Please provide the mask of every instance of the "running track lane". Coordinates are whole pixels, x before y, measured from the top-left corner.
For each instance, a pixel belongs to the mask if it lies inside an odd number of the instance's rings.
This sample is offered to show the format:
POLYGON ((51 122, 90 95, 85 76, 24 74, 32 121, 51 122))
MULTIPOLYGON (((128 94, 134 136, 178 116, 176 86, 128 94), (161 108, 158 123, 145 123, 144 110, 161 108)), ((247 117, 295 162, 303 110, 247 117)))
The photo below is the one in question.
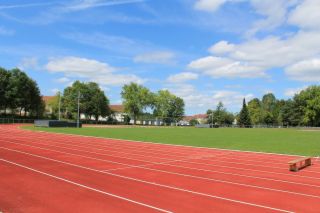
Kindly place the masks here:
MULTIPOLYGON (((199 180, 183 178, 182 180, 180 176, 174 176, 171 174, 163 175, 162 173, 161 175, 156 172, 151 173, 150 171, 145 171, 140 168, 138 171, 133 171, 132 169, 124 170, 120 168, 119 171, 121 172, 125 172, 127 176, 135 177, 140 180, 141 179, 163 183, 166 183, 167 185, 176 186, 177 182, 176 180, 177 180, 183 184, 179 186, 182 188, 183 187, 188 188, 188 184, 185 183, 191 183, 190 185, 193 187, 201 186, 203 187, 193 188, 196 190, 205 191, 207 187, 205 186, 209 186, 208 188, 209 190, 210 186, 214 186, 214 185, 206 183, 203 181, 199 182, 199 180), (137 175, 141 175, 141 176, 135 176, 137 175), (152 179, 147 179, 150 178, 152 179)), ((189 147, 184 149, 184 147, 168 146, 162 145, 156 145, 156 147, 161 148, 161 146, 165 149, 172 147, 177 151, 181 149, 181 153, 186 150, 191 151, 189 150, 195 149, 196 150, 197 154, 199 150, 199 149, 189 147)), ((22 157, 22 155, 18 155, 17 153, 13 154, 8 154, 7 152, 0 155, 6 155, 7 158, 10 158, 10 155, 13 159, 14 160, 18 159, 20 160, 22 158, 26 159, 26 157, 22 157)), ((64 136, 65 139, 69 138, 70 139, 82 139, 83 142, 88 142, 88 144, 91 140, 87 136, 84 141, 84 137, 80 137, 68 136, 64 136)), ((225 188, 228 192, 236 191, 236 195, 238 190, 240 189, 231 188, 230 190, 230 185, 226 184, 225 183, 225 187, 221 186, 221 187, 225 188)), ((51 140, 55 138, 52 136, 58 136, 55 134, 46 134, 47 138, 47 140, 51 140)), ((83 160, 78 160, 73 163, 84 165, 87 162, 82 159, 83 160)), ((22 163, 29 164, 35 160, 34 158, 29 158, 31 159, 26 160, 26 162, 22 161, 22 163)), ((39 135, 43 136, 45 134, 33 133, 33 137, 35 138, 40 137, 39 135)), ((287 158, 292 158, 292 156, 280 156, 276 155, 274 156, 280 158, 278 159, 287 158)), ((306 199, 309 204, 308 206, 312 205, 311 206, 316 207, 311 204, 315 203, 314 201, 306 199)), ((148 147, 154 147, 153 144, 144 144, 144 146, 148 147)), ((138 144, 140 143, 129 142, 127 140, 126 144, 130 143, 131 145, 138 144)), ((207 152, 212 152, 212 150, 206 149, 201 149, 207 152)), ((41 153, 44 155, 48 155, 49 154, 45 152, 41 153)), ((46 167, 43 169, 51 169, 51 166, 48 167, 50 168, 46 167)), ((298 210, 302 210, 296 206, 294 207, 298 209, 298 210)), ((39 163, 35 163, 37 168, 39 163)), ((122 144, 122 141, 117 141, 121 144, 122 144)), ((28 152, 32 152, 32 150, 27 150, 28 152)), ((265 155, 259 154, 262 156, 267 156, 269 155, 265 155)), ((65 157, 60 156, 63 160, 65 157)), ((21 130, 18 131, 17 134, 20 132, 21 134, 21 130)), ((106 142, 106 140, 104 140, 100 142, 106 142)), ((41 139, 45 140, 45 137, 41 139)), ((250 198, 253 200, 254 202, 254 198, 250 198)), ((232 204, 226 204, 229 206, 232 204)), ((242 210, 245 207, 241 207, 242 210)), ((258 211, 256 208, 255 212, 258 211)), ((209 193, 210 191, 211 190, 207 191, 209 193)), ((239 208, 236 209, 239 211, 239 208)), ((77 159, 73 159, 73 161, 75 160, 77 159)), ((216 205, 213 207, 217 207, 216 205)), ((30 168, 32 164, 31 163, 30 168)), ((233 208, 235 208, 234 205, 233 208)), ((59 137, 61 136, 60 134, 59 137)), ((45 164, 47 163, 42 163, 45 164)), ((301 208, 304 206, 300 207, 301 208)), ((306 210, 308 209, 303 209, 306 210)))

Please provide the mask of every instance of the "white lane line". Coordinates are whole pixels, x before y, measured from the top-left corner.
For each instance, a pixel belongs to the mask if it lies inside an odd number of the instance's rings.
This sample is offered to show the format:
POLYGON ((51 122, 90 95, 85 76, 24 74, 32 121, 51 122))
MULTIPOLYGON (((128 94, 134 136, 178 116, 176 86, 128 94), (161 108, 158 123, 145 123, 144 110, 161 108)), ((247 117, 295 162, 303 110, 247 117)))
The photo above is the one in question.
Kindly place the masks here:
POLYGON ((52 178, 60 180, 77 186, 106 195, 130 202, 136 204, 147 207, 152 209, 157 210, 161 212, 171 213, 171 211, 166 210, 156 207, 143 203, 136 201, 120 196, 110 193, 104 191, 91 187, 75 182, 64 178, 60 177, 44 172, 40 171, 30 167, 20 164, 4 159, 1 159, 0 157, 0 161, 2 161, 28 170, 48 176, 52 178))
MULTIPOLYGON (((62 147, 58 146, 45 144, 37 142, 29 142, 30 145, 30 143, 34 144, 38 144, 47 146, 52 147, 62 148, 64 149, 77 151, 99 155, 109 156, 119 158, 126 159, 134 161, 138 161, 146 163, 151 163, 149 162, 151 161, 140 160, 132 158, 127 158, 129 157, 111 155, 94 152, 82 150, 71 148, 62 147)), ((253 169, 241 168, 241 170, 258 172, 262 172, 266 173, 282 175, 289 176, 297 177, 298 176, 297 175, 282 173, 269 171, 253 169)), ((240 169, 237 167, 228 166, 218 165, 216 164, 215 166, 217 167, 233 169, 240 169)), ((319 180, 320 178, 316 177, 312 177, 303 175, 299 175, 298 177, 301 177, 311 179, 315 179, 319 180)), ((202 165, 211 165, 209 164, 199 163, 191 162, 185 162, 188 163, 202 165)), ((16 143, 16 144, 25 145, 27 144, 16 143)), ((14 142, 3 141, 8 143, 12 143, 14 142)), ((152 163, 154 163, 154 162, 150 162, 152 163)), ((160 163, 162 162, 157 162, 160 163)))
MULTIPOLYGON (((62 137, 68 138, 65 136, 68 136, 69 137, 67 140, 71 138, 73 138, 78 139, 82 137, 78 135, 74 135, 72 134, 69 136, 68 135, 69 134, 62 134, 62 137)), ((45 132, 41 131, 41 136, 46 135, 46 136, 52 134, 49 132, 45 132)), ((249 160, 253 156, 250 156, 247 153, 243 152, 244 153, 248 155, 246 155, 242 157, 247 157, 247 160, 249 156, 249 160)), ((133 141, 129 141, 121 140, 121 142, 125 143, 129 143, 133 141)), ((148 147, 146 148, 150 148, 153 146, 140 146, 143 148, 148 147)), ((161 146, 164 144, 157 144, 155 145, 161 146)), ((213 151, 212 149, 210 150, 202 150, 205 151, 213 151)), ((230 154, 232 151, 232 150, 228 150, 230 154)), ((289 155, 286 155, 287 158, 289 158, 289 155)), ((131 143, 136 145, 138 143, 131 143)), ((98 137, 94 137, 92 136, 92 138, 96 138, 98 137)), ((249 153, 250 155, 253 155, 250 152, 249 153)), ((101 139, 106 139, 104 138, 98 138, 101 139)), ((191 151, 189 148, 188 151, 191 151)), ((107 141, 108 143, 111 141, 107 141)), ((252 160, 253 161, 255 158, 252 159, 252 160)), ((61 139, 61 137, 58 138, 61 139)), ((30 132, 33 133, 35 132, 30 132)), ((90 137, 91 137, 91 136, 87 136, 90 137)), ((159 150, 162 151, 164 150, 159 150)), ((114 142, 113 140, 112 142, 114 142)), ((192 151, 194 151, 193 149, 192 151)), ((200 151, 202 151, 201 149, 200 151)), ((256 153, 255 151, 254 153, 256 153)), ((271 154, 273 154, 272 152, 271 154)), ((38 135, 37 136, 38 138, 38 135)))
MULTIPOLYGON (((246 162, 262 162, 259 157, 254 157, 246 155, 241 157, 241 161, 242 160, 246 162)), ((98 148, 96 147, 104 148, 106 148, 102 150, 105 151, 117 152, 119 151, 110 150, 110 147, 106 146, 102 146, 107 144, 102 144, 90 143, 97 146, 93 146, 93 148, 98 148)), ((208 153, 205 153, 198 152, 194 153, 184 153, 184 155, 196 156, 195 155, 195 154, 199 155, 208 155, 208 153)), ((147 156, 154 157, 154 155, 150 156, 151 155, 135 154, 137 153, 124 152, 122 151, 121 153, 136 155, 143 156, 147 156)), ((273 163, 271 164, 287 165, 286 163, 278 161, 269 161, 273 163)), ((141 151, 141 148, 133 149, 133 151, 137 151, 141 153, 146 153, 150 154, 150 152, 148 151, 141 151)), ((67 139, 65 140, 70 144, 69 142, 74 142, 75 141, 69 139, 74 137, 67 136, 69 137, 62 137, 67 139)), ((172 151, 170 154, 165 154, 161 153, 161 155, 166 155, 171 157, 175 157, 174 156, 172 151)), ((46 138, 42 134, 41 137, 37 136, 37 140, 46 138)), ((72 143, 71 145, 78 144, 82 145, 81 144, 82 141, 77 141, 76 143, 72 143)), ((231 160, 235 158, 224 157, 219 158, 222 159, 229 159, 231 160)), ((156 151, 163 152, 163 149, 155 149, 152 151, 156 151)), ((210 155, 224 153, 226 154, 225 150, 224 152, 212 153, 210 155)), ((251 165, 253 164, 245 163, 237 163, 235 164, 251 165)), ((279 167, 275 167, 263 166, 261 167, 272 168, 277 168, 282 169, 279 167)), ((60 141, 61 141, 61 137, 59 137, 59 142, 54 142, 57 144, 61 144, 60 141)), ((152 146, 142 146, 143 149, 149 148, 152 146)), ((28 139, 30 139, 26 137, 22 137, 21 136, 18 138, 24 139, 22 138, 28 139)), ((320 173, 320 172, 312 171, 305 171, 307 172, 311 172, 320 173)), ((234 152, 226 152, 230 154, 234 154, 234 152)), ((218 161, 211 158, 207 160, 211 160, 218 161)), ((112 143, 112 149, 115 147, 112 143)), ((123 148, 123 145, 119 146, 117 146, 117 148, 122 146, 123 148)), ((178 154, 182 154, 182 152, 181 152, 178 154)), ((178 157, 182 157, 184 156, 180 156, 178 157)), ((213 158, 216 156, 212 156, 213 158)), ((179 152, 176 152, 174 153, 178 153, 179 152)), ((162 158, 161 158, 159 159, 164 159, 162 158)), ((219 162, 221 161, 220 159, 219 162)))
MULTIPOLYGON (((160 172, 170 174, 198 179, 207 180, 213 182, 223 183, 227 184, 240 186, 252 188, 256 188, 264 190, 273 191, 284 193, 291 194, 308 197, 316 198, 320 199, 320 196, 312 195, 308 194, 300 193, 284 190, 275 189, 271 188, 263 187, 252 185, 239 183, 228 181, 221 180, 209 178, 202 177, 184 174, 173 172, 166 171, 162 171, 160 172)), ((62 163, 70 165, 87 169, 92 169, 92 168, 81 166, 77 164, 70 163, 50 158, 25 152, 6 148, 1 148, 0 146, 1 149, 5 149, 11 151, 27 155, 48 160, 54 160, 60 163, 62 163)), ((106 172, 107 174, 111 173, 107 170, 99 170, 93 169, 94 171, 98 171, 103 173, 106 172)))
POLYGON ((157 186, 160 187, 167 188, 179 191, 187 192, 189 193, 207 197, 223 200, 229 201, 231 202, 243 204, 251 206, 278 211, 283 212, 292 212, 287 210, 276 208, 271 207, 263 205, 256 204, 238 200, 217 196, 199 192, 194 191, 176 187, 171 186, 142 180, 126 176, 108 172, 95 169, 66 162, 50 158, 23 152, 22 151, 18 151, 12 150, 12 151, 24 154, 43 159, 56 162, 67 165, 96 172, 106 174, 112 176, 118 177, 120 178, 134 181, 157 186))
MULTIPOLYGON (((144 157, 145 155, 129 153, 127 152, 122 152, 106 150, 107 149, 92 148, 92 150, 109 151, 106 153, 98 153, 100 154, 110 156, 114 156, 122 158, 124 158, 123 155, 119 155, 107 153, 110 152, 123 153, 124 155, 126 154, 139 156, 144 157)), ((86 148, 85 146, 69 144, 69 146, 60 146, 61 145, 59 144, 65 145, 59 142, 54 142, 55 145, 58 145, 59 147, 69 149, 69 147, 86 148)), ((190 160, 189 158, 181 158, 183 159, 179 159, 179 160, 187 162, 192 163, 203 165, 209 165, 209 164, 191 161, 190 160)), ((234 164, 249 166, 257 166, 254 164, 244 163, 240 163, 234 162, 234 164)), ((206 157, 210 158, 211 157, 217 157, 221 155, 214 156, 210 155, 205 155, 207 156, 199 156, 199 159, 203 159, 206 157)), ((284 169, 281 167, 261 166, 259 166, 265 168, 280 169, 284 169)), ((44 145, 49 145, 50 147, 50 143, 45 143, 38 141, 32 143, 36 143, 44 145)), ((161 159, 162 160, 167 160, 167 158, 164 158, 152 156, 148 156, 148 157, 161 159)), ((129 159, 141 161, 147 162, 144 160, 143 160, 125 157, 127 159, 129 159)), ((314 171, 304 171, 307 173, 320 173, 320 172, 314 171)), ((220 158, 227 158, 222 156, 226 155, 233 154, 229 152, 225 154, 221 154, 222 157, 220 158)), ((197 159, 197 156, 191 156, 192 158, 197 159)), ((221 162, 221 160, 219 161, 218 159, 218 162, 221 162)))
MULTIPOLYGON (((120 168, 143 168, 148 170, 157 171, 163 171, 165 170, 154 169, 146 167, 145 166, 149 164, 136 165, 132 165, 104 159, 86 156, 84 155, 75 154, 67 152, 60 151, 41 147, 24 144, 6 141, 6 143, 16 144, 18 145, 30 147, 43 150, 51 151, 64 154, 75 156, 83 158, 91 159, 99 161, 117 164, 125 166, 120 168)), ((267 178, 253 176, 230 173, 212 170, 193 168, 195 167, 188 167, 169 164, 165 164, 168 162, 164 162, 154 163, 150 162, 150 166, 152 164, 156 165, 160 165, 164 164, 173 167, 188 169, 203 171, 213 173, 217 173, 236 176, 252 178, 253 179, 258 179, 274 181, 288 183, 296 185, 300 185, 314 187, 319 187, 318 185, 306 184, 304 183, 294 182, 282 180, 267 178)), ((291 176, 296 178, 297 176, 289 174, 276 173, 257 170, 253 170, 253 171, 262 173, 260 172, 275 174, 280 175, 291 176)), ((320 178, 314 178, 306 176, 305 177, 305 178, 316 179, 320 179, 320 178)), ((226 167, 228 168, 237 169, 234 167, 226 167)))

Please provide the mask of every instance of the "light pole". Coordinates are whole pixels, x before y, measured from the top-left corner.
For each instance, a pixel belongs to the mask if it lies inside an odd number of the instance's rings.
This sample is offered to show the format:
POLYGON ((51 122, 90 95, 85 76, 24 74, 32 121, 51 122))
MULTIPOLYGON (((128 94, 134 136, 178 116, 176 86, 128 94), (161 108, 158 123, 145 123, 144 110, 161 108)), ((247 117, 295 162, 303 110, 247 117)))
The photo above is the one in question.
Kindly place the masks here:
POLYGON ((60 122, 61 116, 61 94, 59 90, 59 104, 58 108, 59 112, 58 113, 58 118, 60 122))
POLYGON ((77 120, 77 128, 79 128, 80 114, 80 90, 78 93, 78 105, 77 120))
POLYGON ((212 122, 211 120, 212 126, 213 129, 213 110, 211 114, 212 122))

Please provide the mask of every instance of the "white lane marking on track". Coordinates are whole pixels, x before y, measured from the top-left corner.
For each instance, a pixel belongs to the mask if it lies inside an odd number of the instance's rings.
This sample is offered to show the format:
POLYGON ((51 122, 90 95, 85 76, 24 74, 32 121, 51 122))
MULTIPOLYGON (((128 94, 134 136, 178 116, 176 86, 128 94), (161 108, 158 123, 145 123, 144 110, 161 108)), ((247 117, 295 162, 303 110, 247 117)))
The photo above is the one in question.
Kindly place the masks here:
POLYGON ((133 203, 150 208, 156 210, 163 212, 170 213, 172 212, 167 210, 166 210, 153 206, 143 203, 136 201, 120 196, 110 193, 104 191, 91 187, 78 183, 72 181, 64 178, 60 177, 44 172, 37 170, 33 168, 22 165, 5 159, 1 159, 0 157, 0 161, 2 161, 16 166, 30 170, 34 172, 39 173, 43 175, 49 176, 49 177, 63 181, 80 187, 103 194, 113 197, 123 200, 133 203))
MULTIPOLYGON (((143 160, 140 160, 132 158, 125 157, 121 155, 119 157, 119 155, 103 153, 98 153, 101 154, 110 156, 114 156, 122 158, 130 159, 135 160, 142 161, 147 162, 143 160)), ((201 163, 190 161, 189 160, 189 158, 185 158, 180 160, 183 162, 183 161, 189 161, 190 164, 191 163, 203 165, 209 165, 205 163, 201 163)), ((242 163, 238 163, 236 162, 234 163, 240 165, 255 166, 255 164, 242 163)), ((81 148, 87 148, 83 146, 69 144, 71 146, 81 148)), ((283 169, 280 167, 274 167, 266 166, 262 166, 261 167, 268 168, 272 168, 283 169)), ((320 173, 320 172, 314 171, 304 171, 307 173, 320 173)), ((96 148, 96 150, 106 151, 110 151, 109 150, 101 149, 96 148)), ((166 160, 166 158, 163 158, 151 156, 150 157, 162 159, 166 160)), ((36 143, 42 144, 45 145, 49 145, 46 143, 33 142, 36 143)), ((145 155, 136 154, 132 154, 133 155, 137 155, 142 157, 145 155)), ((61 148, 70 148, 67 146, 61 146, 61 148)), ((57 145, 61 144, 62 143, 56 142, 54 143, 57 145)), ((119 153, 129 154, 131 153, 124 152, 121 152, 119 153)), ((193 157, 196 159, 197 159, 197 156, 193 157)), ((233 154, 229 152, 228 153, 229 154, 233 154)), ((204 158, 200 156, 199 158, 204 158)), ((227 155, 227 152, 226 154, 224 155, 227 155)), ((212 155, 207 155, 210 156, 212 155)), ((219 156, 218 154, 217 156, 219 156)))
MULTIPOLYGON (((79 135, 75 135, 71 134, 71 137, 79 138, 79 135)), ((308 172, 313 173, 317 173, 319 172, 311 171, 306 171, 306 172, 310 173, 308 172)), ((95 138, 99 138, 100 140, 100 137, 87 136, 90 137, 95 138)), ((42 133, 45 134, 50 134, 52 133, 44 132, 42 133)), ((61 134, 64 135, 69 135, 67 134, 61 134)), ((124 142, 128 140, 123 140, 124 142)), ((160 144, 158 145, 162 145, 164 144, 160 144)), ((101 138, 104 139, 106 138, 101 138)), ((272 154, 274 153, 269 153, 272 154)), ((285 155, 288 156, 290 155, 285 155)), ((229 149, 228 151, 230 151, 229 149)), ((254 153, 256 153, 255 151, 254 153)), ((130 140, 129 141, 130 143, 130 140)))
POLYGON ((40 158, 68 165, 92 171, 99 173, 107 174, 108 175, 118 177, 124 179, 131 180, 136 182, 140 182, 165 188, 174 189, 174 190, 186 192, 198 195, 203 196, 209 197, 217 199, 229 201, 243 204, 262 208, 284 212, 292 212, 290 211, 272 207, 251 203, 227 198, 208 194, 203 193, 185 189, 166 185, 153 182, 150 182, 134 178, 121 175, 113 173, 102 171, 87 167, 74 164, 54 159, 36 155, 28 153, 24 153, 20 151, 16 151, 14 150, 12 151, 19 152, 20 152, 24 154, 29 155, 40 158))
MULTIPOLYGON (((24 146, 26 146, 43 150, 46 150, 65 154, 70 155, 76 156, 84 158, 91 159, 104 162, 108 162, 117 164, 127 166, 126 168, 143 168, 149 170, 161 172, 165 170, 154 169, 146 167, 145 168, 146 164, 142 165, 132 165, 108 160, 97 158, 82 155, 74 154, 72 153, 59 151, 35 146, 23 144, 11 142, 6 142, 9 143, 16 144, 24 146)), ((294 182, 282 180, 267 178, 252 176, 237 174, 225 172, 209 170, 204 169, 200 169, 189 167, 166 164, 173 167, 181 168, 185 168, 195 170, 204 171, 213 173, 217 173, 236 176, 246 177, 255 179, 259 179, 273 181, 288 183, 292 184, 299 185, 314 187, 320 187, 320 186, 310 184, 306 184, 297 182, 294 182)), ((270 173, 274 174, 291 176, 294 177, 298 177, 293 175, 288 174, 284 174, 271 172, 268 172, 262 171, 266 173, 270 173)), ((160 165, 168 163, 166 162, 154 163, 152 164, 156 165, 160 165)), ((259 172, 263 172, 255 169, 254 171, 259 172)), ((310 176, 310 179, 320 179, 318 178, 311 178, 310 176)), ((233 168, 235 167, 231 167, 229 168, 233 168)), ((108 170, 103 170, 106 171, 108 170)))
MULTIPOLYGON (((56 135, 68 136, 70 138, 76 138, 78 139, 82 136, 70 134, 58 134, 56 135)), ((40 132, 46 136, 52 134, 52 133, 40 131, 40 132)), ((106 140, 106 138, 102 138, 98 137, 89 136, 87 137, 94 138, 102 139, 106 140)), ((129 140, 129 141, 119 139, 123 142, 127 142, 128 143, 133 142, 129 140)), ((154 145, 162 146, 164 144, 156 144, 158 143, 154 144, 153 142, 153 146, 154 145)), ((222 150, 225 151, 229 151, 229 153, 233 151, 231 150, 222 150)), ((32 131, 26 131, 30 133, 35 133, 32 131)), ((152 146, 142 146, 144 147, 148 147, 148 148, 152 146)), ((289 157, 289 155, 285 155, 287 156, 283 156, 285 157, 289 157)), ((213 151, 212 148, 211 150, 207 150, 209 151, 213 151)), ((251 152, 249 152, 247 153, 251 154, 251 152)), ((135 144, 137 143, 133 143, 131 144, 135 144)), ((246 152, 242 152, 245 153, 246 153, 246 152)), ((274 153, 269 153, 272 154, 274 153)), ((134 142, 136 142, 135 140, 134 142)), ((254 153, 256 153, 255 151, 254 153)), ((109 141, 108 142, 109 144, 109 141)))
MULTIPOLYGON (((87 153, 102 155, 120 158, 126 159, 130 160, 143 162, 150 163, 150 161, 134 159, 135 158, 127 158, 129 157, 111 155, 100 153, 88 151, 77 149, 64 147, 64 149, 79 151, 87 153)), ((289 174, 276 172, 268 171, 254 169, 240 168, 243 170, 248 171, 263 172, 272 174, 276 174, 288 176, 292 176, 297 177, 296 175, 289 174)), ((28 142, 47 146, 52 147, 63 148, 59 146, 45 144, 37 142, 28 142)), ((219 165, 214 165, 217 167, 234 169, 238 169, 238 167, 227 166, 219 165)), ((320 178, 316 177, 312 177, 303 175, 299 175, 299 177, 301 177, 311 179, 320 179, 320 178)), ((208 165, 208 164, 192 162, 186 162, 189 163, 203 165, 208 165)), ((22 145, 26 145, 24 144, 18 143, 18 144, 22 145)), ((12 142, 7 142, 9 143, 14 143, 12 142)), ((8 141, 4 141, 6 142, 8 141)))
MULTIPOLYGON (((243 186, 245 187, 256 188, 271 191, 273 191, 291 194, 302 196, 317 198, 318 198, 319 200, 320 196, 312 195, 308 194, 300 193, 284 190, 275 189, 271 188, 257 186, 253 185, 238 183, 233 182, 209 178, 202 177, 190 175, 183 174, 174 172, 162 171, 160 172, 165 173, 171 174, 188 177, 199 179, 207 180, 215 182, 224 183, 234 185, 243 186)), ((118 174, 112 173, 108 171, 104 170, 99 170, 83 166, 76 164, 66 162, 50 158, 21 151, 19 151, 12 149, 4 148, 0 147, 2 149, 10 150, 11 151, 16 152, 35 157, 42 158, 48 160, 54 161, 68 165, 81 168, 95 171, 100 173, 111 174, 120 175, 118 174)), ((127 176, 122 176, 125 177, 127 176)))
MULTIPOLYGON (((255 159, 260 159, 257 157, 253 158, 252 156, 242 156, 246 158, 241 160, 252 162, 263 162, 255 159)), ((104 144, 92 144, 95 145, 99 145, 100 148, 108 148, 106 149, 102 149, 100 150, 107 151, 116 152, 118 151, 110 150, 108 147, 104 146, 100 146, 104 144)), ((145 155, 140 154, 125 152, 120 152, 122 153, 136 155, 143 156, 147 156, 145 155)), ((276 161, 274 162, 272 161, 273 164, 277 164, 284 165, 284 163, 279 161, 280 162, 276 161)), ((151 152, 147 152, 141 151, 141 147, 140 149, 133 149, 135 150, 133 151, 138 150, 140 151, 138 152, 149 153, 151 152)), ((74 137, 72 136, 68 136, 68 138, 66 141, 70 141, 74 142, 73 141, 69 139, 74 137)), ((251 165, 253 164, 243 163, 237 163, 235 164, 251 165)), ((37 137, 37 139, 39 139, 46 138, 42 135, 41 137, 37 137)), ((199 154, 203 155, 207 153, 202 153, 198 152, 194 154, 199 154)), ((235 158, 222 157, 220 158, 229 159, 233 159, 235 158)), ((308 172, 314 173, 318 173, 320 172, 310 171, 305 171, 308 172)), ((164 154, 166 155, 170 155, 171 157, 175 157, 174 156, 170 154, 175 154, 173 153, 169 154, 164 154)), ((150 148, 150 146, 142 146, 143 149, 145 149, 145 147, 150 148)), ((77 145, 81 144, 82 141, 80 141, 76 143, 77 145)), ((55 142, 58 144, 60 144, 61 136, 59 139, 59 142, 55 142)), ((188 154, 193 154, 191 153, 184 153, 185 155, 188 154)), ((233 154, 232 152, 228 152, 229 154, 233 154)), ((278 167, 271 167, 273 168, 277 168, 281 169, 278 167)), ((162 152, 164 151, 160 149, 159 151, 162 152)), ((216 153, 211 153, 211 155, 214 154, 218 154, 216 153)), ((161 159, 165 159, 163 158, 161 158, 157 157, 157 158, 161 159)), ((114 145, 112 145, 112 148, 114 148, 114 145)), ((179 152, 179 154, 182 154, 182 152, 179 152)), ((154 155, 153 155, 149 157, 154 157, 154 155)), ((262 166, 265 167, 270 168, 267 166, 262 166)), ((75 144, 75 143, 70 144, 73 145, 75 144)), ((157 151, 159 150, 155 150, 153 151, 157 151)), ((163 154, 161 153, 161 155, 165 155, 163 154)), ((285 165, 287 165, 286 162, 285 165)), ((21 138, 23 137, 18 137, 21 138)), ((26 136, 25 138, 27 139, 26 136)), ((82 146, 77 146, 80 147, 82 146)), ((122 146, 117 146, 120 147, 122 146)), ((94 148, 96 148, 95 146, 94 148)), ((182 155, 181 157, 183 157, 182 155)), ((215 157, 214 155, 213 157, 215 157)))

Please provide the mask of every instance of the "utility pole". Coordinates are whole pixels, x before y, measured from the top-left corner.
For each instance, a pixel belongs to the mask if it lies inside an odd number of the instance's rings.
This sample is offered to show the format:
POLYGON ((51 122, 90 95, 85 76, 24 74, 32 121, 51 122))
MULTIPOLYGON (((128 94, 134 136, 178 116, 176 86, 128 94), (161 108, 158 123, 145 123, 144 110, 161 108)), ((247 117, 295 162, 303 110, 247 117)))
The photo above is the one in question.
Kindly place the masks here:
POLYGON ((58 116, 58 118, 60 122, 61 116, 61 92, 59 92, 59 107, 58 111, 59 109, 58 116))
POLYGON ((80 90, 78 93, 78 106, 77 121, 77 128, 79 128, 80 114, 80 90))

